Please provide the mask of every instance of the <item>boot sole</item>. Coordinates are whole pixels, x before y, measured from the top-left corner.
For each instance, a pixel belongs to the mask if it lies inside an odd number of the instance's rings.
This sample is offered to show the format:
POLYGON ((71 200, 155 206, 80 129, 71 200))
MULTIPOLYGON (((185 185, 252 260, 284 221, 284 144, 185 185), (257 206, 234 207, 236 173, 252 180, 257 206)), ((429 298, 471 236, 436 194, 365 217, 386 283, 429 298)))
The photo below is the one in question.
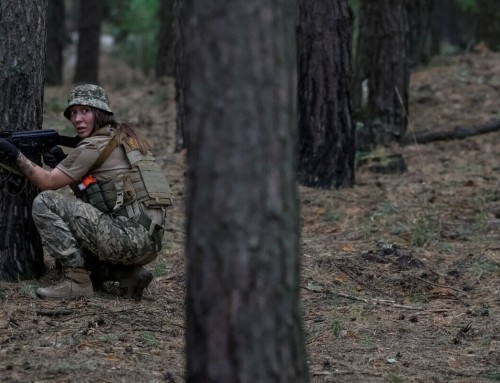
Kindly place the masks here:
POLYGON ((37 297, 43 300, 61 300, 68 299, 87 298, 91 298, 95 295, 93 293, 91 294, 72 294, 69 296, 49 296, 36 292, 37 297))

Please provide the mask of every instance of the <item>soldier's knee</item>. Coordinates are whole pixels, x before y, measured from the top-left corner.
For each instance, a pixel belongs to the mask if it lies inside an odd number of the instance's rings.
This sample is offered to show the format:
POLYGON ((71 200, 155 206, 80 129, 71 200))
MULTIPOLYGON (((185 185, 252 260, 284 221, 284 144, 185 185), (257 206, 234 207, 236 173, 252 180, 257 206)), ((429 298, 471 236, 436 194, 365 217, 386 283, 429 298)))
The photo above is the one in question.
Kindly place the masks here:
POLYGON ((32 211, 33 215, 37 215, 47 210, 48 202, 52 199, 51 197, 55 191, 50 190, 48 191, 43 191, 36 196, 33 202, 32 209, 32 211))

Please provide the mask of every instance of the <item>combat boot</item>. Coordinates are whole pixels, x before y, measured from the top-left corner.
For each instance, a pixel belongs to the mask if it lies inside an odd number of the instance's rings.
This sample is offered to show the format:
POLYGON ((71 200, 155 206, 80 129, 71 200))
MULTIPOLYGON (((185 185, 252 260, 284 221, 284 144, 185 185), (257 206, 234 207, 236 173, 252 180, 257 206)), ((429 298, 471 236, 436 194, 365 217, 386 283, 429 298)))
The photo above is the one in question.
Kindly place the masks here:
POLYGON ((150 271, 142 267, 131 267, 119 271, 117 274, 117 279, 119 283, 120 287, 121 295, 126 298, 130 299, 134 299, 137 301, 141 300, 143 293, 144 289, 146 289, 154 277, 150 271))
POLYGON ((64 280, 61 284, 52 287, 44 288, 39 288, 36 290, 36 294, 39 298, 55 300, 73 298, 85 296, 86 297, 93 297, 93 288, 88 271, 82 268, 76 268, 67 271, 64 280))

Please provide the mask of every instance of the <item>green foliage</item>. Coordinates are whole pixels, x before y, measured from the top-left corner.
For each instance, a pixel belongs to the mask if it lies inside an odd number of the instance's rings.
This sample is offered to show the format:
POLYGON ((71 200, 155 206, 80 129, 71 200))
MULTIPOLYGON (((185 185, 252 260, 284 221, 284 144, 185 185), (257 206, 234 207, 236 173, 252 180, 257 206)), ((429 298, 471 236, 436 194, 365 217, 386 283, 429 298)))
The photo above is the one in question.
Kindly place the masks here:
POLYGON ((162 276, 166 274, 168 268, 166 264, 167 263, 161 262, 155 265, 153 270, 152 273, 154 277, 158 277, 162 276))
POLYGON ((412 246, 419 247, 424 247, 439 240, 441 231, 441 220, 439 215, 429 209, 425 209, 413 222, 411 242, 412 246))
POLYGON ((98 340, 99 339, 102 342, 110 344, 114 344, 118 342, 118 336, 115 334, 106 334, 99 336, 98 340))
POLYGON ((478 10, 478 5, 476 1, 477 0, 456 0, 460 8, 465 12, 477 12, 478 10))
POLYGON ((494 261, 490 260, 479 260, 472 265, 472 270, 475 275, 475 280, 480 280, 483 276, 488 275, 496 274, 500 272, 500 264, 494 261))
POLYGON ((333 223, 337 222, 342 218, 342 214, 338 212, 336 212, 328 211, 323 217, 324 221, 327 222, 333 223))
POLYGON ((365 334, 361 334, 359 340, 359 344, 362 348, 367 349, 376 349, 376 345, 374 341, 369 335, 365 334))
POLYGON ((148 74, 154 66, 156 58, 157 46, 157 38, 159 26, 158 12, 159 6, 159 0, 108 0, 107 4, 108 8, 108 22, 106 26, 109 33, 115 38, 117 53, 121 57, 132 67, 141 69, 143 73, 148 74))
POLYGON ((387 382, 392 383, 403 383, 404 381, 404 379, 396 372, 390 372, 386 375, 385 379, 387 382))
POLYGON ((332 330, 335 337, 339 337, 340 336, 343 329, 342 323, 338 320, 334 320, 333 324, 332 325, 332 330))
POLYGON ((35 290, 38 287, 28 282, 21 282, 19 285, 19 289, 22 295, 33 298, 36 297, 35 290))
POLYGON ((357 12, 359 8, 360 0, 349 0, 349 4, 355 12, 357 12))
POLYGON ((142 341, 147 347, 152 348, 156 347, 160 344, 159 343, 155 336, 149 332, 147 331, 146 331, 142 333, 142 341))

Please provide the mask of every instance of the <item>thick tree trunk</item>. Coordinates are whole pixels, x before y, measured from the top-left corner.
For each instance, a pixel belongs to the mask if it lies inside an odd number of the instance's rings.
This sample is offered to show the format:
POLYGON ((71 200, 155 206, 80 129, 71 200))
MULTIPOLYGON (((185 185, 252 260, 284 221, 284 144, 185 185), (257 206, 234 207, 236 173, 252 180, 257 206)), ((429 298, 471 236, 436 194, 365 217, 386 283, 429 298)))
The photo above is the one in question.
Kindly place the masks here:
POLYGON ((174 76, 174 47, 175 43, 174 34, 174 6, 175 0, 165 0, 160 1, 159 10, 160 25, 158 39, 158 47, 155 70, 155 75, 157 79, 165 76, 174 76))
POLYGON ((45 81, 47 85, 62 85, 63 81, 63 52, 66 35, 64 22, 65 14, 64 0, 48 0, 47 25, 46 65, 45 72, 45 81))
POLYGON ((340 188, 349 187, 354 184, 354 157, 355 153, 354 130, 350 92, 351 60, 352 26, 353 16, 347 0, 334 1, 324 0, 299 0, 299 22, 297 31, 299 60, 298 94, 299 160, 298 173, 299 181, 302 185, 323 188, 340 188))
POLYGON ((360 24, 364 25, 360 30, 357 58, 362 63, 359 71, 363 76, 366 82, 367 93, 367 103, 365 117, 365 125, 357 143, 360 149, 372 148, 378 145, 386 145, 392 142, 399 142, 406 132, 407 126, 408 100, 408 92, 410 72, 410 43, 409 26, 406 8, 409 0, 380 0, 375 2, 370 0, 361 0, 360 15, 360 24))
POLYGON ((77 84, 88 83, 98 84, 101 25, 103 6, 102 0, 86 0, 80 2, 80 8, 78 26, 79 37, 78 41, 77 60, 76 68, 73 82, 77 84))
POLYGON ((294 21, 295 5, 293 1, 243 0, 189 0, 186 28, 186 123, 188 130, 187 243, 188 281, 187 308, 187 382, 307 382, 307 371, 299 305, 299 233, 298 194, 295 179, 295 76, 294 21))
MULTIPOLYGON (((43 87, 45 57, 47 0, 33 0, 25 2, 10 2, 0 1, 0 64, 0 130, 17 131, 35 129, 42 125, 43 87)), ((0 280, 13 280, 38 278, 44 273, 43 254, 40 239, 31 217, 31 206, 37 191, 32 185, 23 179, 2 170, 0 174, 0 247, 0 280)))

